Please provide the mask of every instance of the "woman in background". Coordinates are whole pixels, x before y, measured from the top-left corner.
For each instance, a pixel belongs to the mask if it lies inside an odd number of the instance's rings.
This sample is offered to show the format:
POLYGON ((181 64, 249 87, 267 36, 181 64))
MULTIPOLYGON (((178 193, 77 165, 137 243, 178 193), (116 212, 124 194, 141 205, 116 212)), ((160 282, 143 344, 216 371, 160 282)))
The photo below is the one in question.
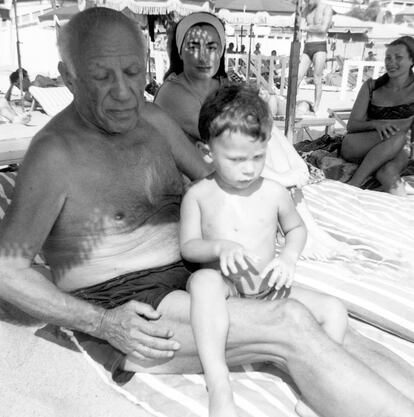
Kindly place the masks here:
POLYGON ((412 188, 402 180, 400 174, 407 165, 408 157, 405 147, 407 140, 407 133, 413 123, 414 109, 414 76, 412 69, 414 62, 414 39, 409 36, 403 36, 390 43, 386 49, 385 62, 386 73, 374 81, 371 77, 363 84, 353 107, 348 124, 348 133, 343 140, 341 154, 345 160, 360 164, 348 183, 360 188, 370 176, 374 175, 381 184, 384 190, 394 195, 403 196, 414 192, 412 188))

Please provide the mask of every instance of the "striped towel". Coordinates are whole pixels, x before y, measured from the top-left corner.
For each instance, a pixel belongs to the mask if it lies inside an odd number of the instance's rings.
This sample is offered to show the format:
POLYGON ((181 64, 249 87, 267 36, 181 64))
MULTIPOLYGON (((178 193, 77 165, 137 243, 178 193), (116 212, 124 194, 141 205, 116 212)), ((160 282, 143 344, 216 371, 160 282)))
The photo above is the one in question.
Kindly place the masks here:
MULTIPOLYGON (((131 381, 121 387, 115 384, 106 370, 99 364, 93 361, 78 343, 76 339, 70 331, 64 330, 82 354, 86 362, 97 373, 104 383, 147 412, 148 416, 165 417, 208 417, 208 397, 203 375, 193 374, 153 375, 146 373, 135 374, 131 381)), ((262 363, 258 364, 248 364, 231 369, 232 387, 239 417, 297 417, 294 408, 299 396, 291 379, 271 363, 262 363)), ((414 367, 414 344, 398 338, 366 324, 351 319, 351 326, 361 334, 380 343, 398 355, 414 367)))

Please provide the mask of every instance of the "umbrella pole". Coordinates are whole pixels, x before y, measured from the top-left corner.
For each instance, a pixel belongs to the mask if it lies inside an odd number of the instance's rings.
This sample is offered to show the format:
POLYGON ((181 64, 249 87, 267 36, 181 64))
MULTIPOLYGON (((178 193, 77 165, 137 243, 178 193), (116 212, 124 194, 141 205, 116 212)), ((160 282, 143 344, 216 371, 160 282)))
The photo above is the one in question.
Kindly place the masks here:
POLYGON ((250 24, 249 41, 248 59, 247 66, 247 74, 246 78, 247 84, 250 84, 250 77, 251 59, 251 46, 252 40, 253 24, 250 24))
POLYGON ((21 103, 22 111, 24 111, 24 102, 23 81, 23 72, 21 62, 20 44, 19 35, 17 16, 17 0, 13 0, 14 13, 15 23, 16 38, 17 54, 18 61, 19 81, 19 86, 21 94, 20 99, 21 103))
POLYGON ((291 44, 289 66, 289 73, 287 95, 287 99, 285 123, 285 134, 290 143, 293 143, 293 137, 295 117, 296 103, 299 64, 300 60, 300 38, 299 34, 300 30, 301 8, 302 0, 297 0, 296 3, 293 39, 291 44))

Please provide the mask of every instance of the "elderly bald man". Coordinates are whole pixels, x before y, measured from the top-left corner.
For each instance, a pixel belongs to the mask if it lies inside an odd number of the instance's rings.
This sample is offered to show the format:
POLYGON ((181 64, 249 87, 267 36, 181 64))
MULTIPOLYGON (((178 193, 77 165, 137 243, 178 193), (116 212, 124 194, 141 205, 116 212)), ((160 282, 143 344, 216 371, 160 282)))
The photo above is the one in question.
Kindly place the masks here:
MULTIPOLYGON (((179 207, 183 190, 181 171, 193 179, 202 177, 209 172, 180 129, 155 105, 144 101, 145 71, 145 49, 141 34, 132 21, 120 13, 104 8, 92 8, 79 13, 63 28, 59 40, 62 62, 58 65, 61 75, 74 96, 74 102, 52 119, 34 138, 20 170, 13 200, 0 227, 0 296, 24 311, 47 322, 76 330, 80 341, 92 351, 100 351, 117 380, 131 376, 129 372, 144 370, 148 372, 201 372, 189 321, 189 296, 184 290, 190 271, 181 260, 178 243, 179 207), (50 275, 32 267, 32 260, 41 249, 50 267, 50 275)), ((292 376, 308 404, 322 416, 339 417, 375 416, 400 417, 414 415, 414 406, 407 396, 413 393, 413 376, 408 369, 387 351, 353 334, 347 336, 345 348, 331 341, 304 306, 292 300, 269 302, 235 298, 228 301, 231 326, 227 346, 227 358, 230 365, 268 360, 285 367, 292 376)))

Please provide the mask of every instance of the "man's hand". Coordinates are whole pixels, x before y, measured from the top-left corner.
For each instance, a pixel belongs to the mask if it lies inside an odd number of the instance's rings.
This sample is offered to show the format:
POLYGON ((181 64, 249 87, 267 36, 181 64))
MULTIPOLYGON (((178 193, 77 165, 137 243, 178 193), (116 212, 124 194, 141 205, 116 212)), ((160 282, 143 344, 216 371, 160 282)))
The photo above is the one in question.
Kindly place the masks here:
POLYGON ((177 342, 171 339, 173 333, 169 330, 162 327, 155 321, 160 318, 160 313, 153 309, 150 305, 135 301, 131 301, 123 305, 110 310, 106 310, 102 318, 101 327, 99 337, 108 341, 111 345, 125 353, 139 359, 158 358, 170 358, 174 355, 174 351, 178 350, 181 346, 177 342))

